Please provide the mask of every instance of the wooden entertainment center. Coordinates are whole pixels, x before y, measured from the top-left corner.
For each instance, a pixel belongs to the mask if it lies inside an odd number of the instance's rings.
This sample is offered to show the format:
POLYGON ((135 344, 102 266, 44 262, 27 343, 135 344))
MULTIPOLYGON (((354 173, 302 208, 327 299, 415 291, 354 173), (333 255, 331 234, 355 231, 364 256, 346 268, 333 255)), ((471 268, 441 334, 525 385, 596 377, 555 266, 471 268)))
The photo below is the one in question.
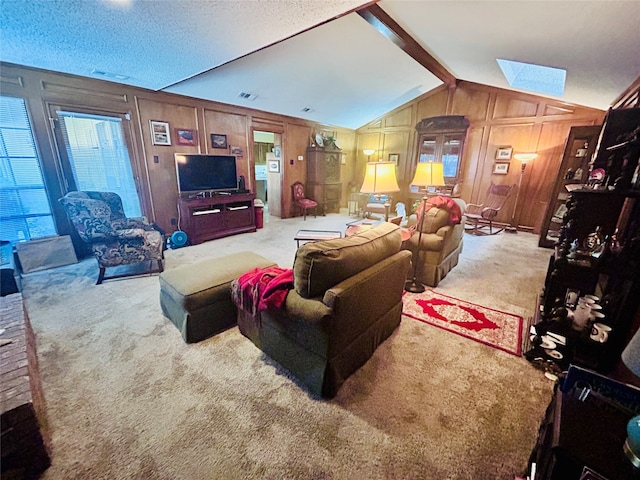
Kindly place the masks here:
POLYGON ((255 194, 251 193, 217 193, 213 192, 196 198, 183 197, 179 198, 178 205, 180 220, 180 227, 187 235, 191 244, 198 244, 202 242, 236 234, 256 231, 254 204, 255 194))

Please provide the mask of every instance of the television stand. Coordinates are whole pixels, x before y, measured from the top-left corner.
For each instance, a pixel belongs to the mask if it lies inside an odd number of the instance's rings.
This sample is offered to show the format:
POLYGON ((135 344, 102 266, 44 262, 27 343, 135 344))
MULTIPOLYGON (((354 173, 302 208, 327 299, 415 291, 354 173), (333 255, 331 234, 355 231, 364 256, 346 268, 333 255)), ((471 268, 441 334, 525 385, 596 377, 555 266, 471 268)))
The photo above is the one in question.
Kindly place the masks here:
POLYGON ((256 231, 254 205, 255 193, 229 193, 221 195, 212 195, 208 197, 190 198, 179 198, 178 203, 180 218, 180 227, 186 233, 191 244, 195 245, 203 242, 236 234, 256 231))

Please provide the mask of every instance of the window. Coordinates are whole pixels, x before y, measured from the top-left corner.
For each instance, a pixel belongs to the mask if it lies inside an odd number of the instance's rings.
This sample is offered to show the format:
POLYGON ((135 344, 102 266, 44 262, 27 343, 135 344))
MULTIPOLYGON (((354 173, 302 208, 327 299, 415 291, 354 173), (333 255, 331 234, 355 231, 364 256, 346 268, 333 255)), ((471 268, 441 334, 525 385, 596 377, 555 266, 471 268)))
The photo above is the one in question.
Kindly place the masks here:
POLYGON ((108 191, 117 193, 122 199, 125 214, 130 217, 137 217, 142 214, 122 125, 122 118, 87 113, 56 110, 56 114, 59 120, 66 153, 73 173, 75 186, 80 191, 108 191))
POLYGON ((0 238, 13 243, 57 234, 44 184, 43 177, 24 100, 20 98, 0 96, 0 238))

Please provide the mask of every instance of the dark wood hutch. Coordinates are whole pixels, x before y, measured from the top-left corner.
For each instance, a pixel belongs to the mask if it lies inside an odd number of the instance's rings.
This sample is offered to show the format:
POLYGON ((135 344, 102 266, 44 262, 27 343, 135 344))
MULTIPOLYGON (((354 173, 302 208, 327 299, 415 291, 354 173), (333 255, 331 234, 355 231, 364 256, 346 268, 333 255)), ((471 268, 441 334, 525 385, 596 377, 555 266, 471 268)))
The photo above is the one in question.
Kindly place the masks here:
POLYGON ((330 145, 325 147, 317 146, 312 146, 307 148, 307 171, 306 196, 318 202, 318 213, 322 215, 331 212, 339 212, 342 190, 342 184, 340 180, 340 163, 342 155, 342 151, 334 145, 330 145))
MULTIPOLYGON (((466 116, 456 115, 448 115, 422 119, 416 126, 418 139, 416 154, 413 165, 412 174, 418 162, 443 162, 444 168, 445 187, 434 187, 434 193, 452 195, 454 188, 460 181, 460 174, 463 170, 462 162, 462 153, 466 136, 470 123, 466 116)), ((423 197, 416 187, 411 187, 410 195, 413 201, 423 197)))

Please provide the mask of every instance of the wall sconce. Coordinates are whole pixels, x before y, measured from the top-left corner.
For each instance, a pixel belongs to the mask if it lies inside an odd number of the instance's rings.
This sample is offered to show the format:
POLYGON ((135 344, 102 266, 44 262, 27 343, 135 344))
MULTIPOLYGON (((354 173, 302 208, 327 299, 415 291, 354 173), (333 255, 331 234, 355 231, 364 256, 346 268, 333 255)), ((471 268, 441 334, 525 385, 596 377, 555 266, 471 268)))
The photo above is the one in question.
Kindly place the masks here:
POLYGON ((513 155, 515 159, 521 161, 521 169, 517 192, 516 193, 516 198, 514 204, 511 222, 511 225, 504 230, 511 233, 517 233, 517 228, 515 224, 516 223, 515 218, 523 176, 527 163, 532 161, 539 155, 536 153, 517 153, 513 155))

